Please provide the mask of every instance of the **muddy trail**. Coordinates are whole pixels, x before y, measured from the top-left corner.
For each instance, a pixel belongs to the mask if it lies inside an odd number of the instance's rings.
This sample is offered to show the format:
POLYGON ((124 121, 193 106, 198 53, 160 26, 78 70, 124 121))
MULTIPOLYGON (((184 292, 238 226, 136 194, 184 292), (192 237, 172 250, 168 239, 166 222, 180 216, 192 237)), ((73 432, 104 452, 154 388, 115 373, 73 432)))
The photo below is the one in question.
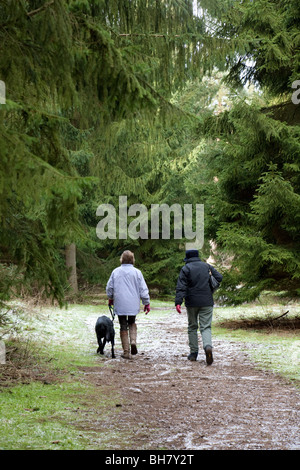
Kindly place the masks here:
MULTIPOLYGON (((97 446, 105 445, 108 450, 289 450, 300 450, 299 410, 300 406, 300 392, 286 381, 270 372, 258 370, 250 360, 247 351, 251 346, 214 338, 214 363, 208 367, 200 346, 200 354, 196 362, 188 362, 187 321, 186 313, 179 315, 172 311, 161 320, 150 322, 141 314, 137 317, 138 333, 138 354, 130 360, 122 359, 117 318, 114 323, 116 332, 116 359, 110 359, 110 343, 106 346, 104 356, 99 356, 99 366, 81 369, 83 380, 89 381, 104 395, 114 390, 120 398, 119 402, 111 406, 116 408, 105 417, 91 413, 80 423, 83 427, 95 432, 97 446)), ((94 335, 94 317, 85 325, 94 335)))

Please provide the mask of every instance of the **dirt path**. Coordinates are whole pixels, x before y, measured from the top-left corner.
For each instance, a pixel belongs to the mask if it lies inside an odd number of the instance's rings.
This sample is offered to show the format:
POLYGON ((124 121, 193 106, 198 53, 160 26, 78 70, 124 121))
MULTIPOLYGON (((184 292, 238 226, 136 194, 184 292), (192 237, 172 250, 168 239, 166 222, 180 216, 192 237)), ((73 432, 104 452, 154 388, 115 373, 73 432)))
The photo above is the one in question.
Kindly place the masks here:
MULTIPOLYGON (((88 418, 86 425, 96 433, 96 440, 100 446, 108 434, 111 438, 105 440, 105 448, 113 450, 160 450, 268 450, 300 450, 299 412, 300 408, 299 391, 282 379, 268 372, 258 371, 250 361, 244 346, 228 341, 214 339, 214 364, 207 366, 202 352, 196 362, 187 361, 187 319, 185 314, 180 315, 171 312, 160 321, 148 322, 142 315, 138 315, 138 348, 139 354, 130 361, 122 359, 118 325, 115 320, 116 338, 116 359, 110 359, 110 345, 106 346, 105 357, 99 358, 103 366, 83 370, 84 378, 92 382, 103 393, 112 388, 120 393, 120 403, 113 405, 118 408, 117 419, 113 420, 109 416, 103 420, 96 416, 88 418), (125 444, 123 438, 119 440, 118 435, 127 436, 125 444)), ((94 330, 94 318, 87 328, 94 330)))

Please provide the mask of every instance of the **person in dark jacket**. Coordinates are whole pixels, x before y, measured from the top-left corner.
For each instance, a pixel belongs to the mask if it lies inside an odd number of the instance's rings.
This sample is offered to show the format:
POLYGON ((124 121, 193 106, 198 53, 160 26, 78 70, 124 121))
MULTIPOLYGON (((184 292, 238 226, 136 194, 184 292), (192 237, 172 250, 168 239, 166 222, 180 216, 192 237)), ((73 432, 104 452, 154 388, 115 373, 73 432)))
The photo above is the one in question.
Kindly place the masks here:
POLYGON ((222 280, 222 275, 212 266, 200 260, 198 250, 187 250, 185 260, 186 264, 182 268, 179 275, 177 283, 175 302, 176 310, 181 314, 181 305, 184 299, 187 310, 188 318, 188 333, 190 352, 188 359, 192 361, 196 361, 198 354, 198 319, 203 346, 206 356, 206 361, 209 366, 213 361, 211 326, 214 302, 212 293, 209 282, 210 271, 220 283, 222 280))

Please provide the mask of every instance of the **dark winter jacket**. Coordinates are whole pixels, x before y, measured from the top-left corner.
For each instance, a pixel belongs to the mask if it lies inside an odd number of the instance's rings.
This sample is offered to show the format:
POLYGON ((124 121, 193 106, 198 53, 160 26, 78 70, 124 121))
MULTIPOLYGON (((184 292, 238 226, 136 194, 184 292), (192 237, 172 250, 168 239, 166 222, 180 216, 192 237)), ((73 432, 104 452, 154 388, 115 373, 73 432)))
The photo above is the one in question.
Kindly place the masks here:
POLYGON ((197 256, 186 260, 186 265, 182 267, 178 279, 176 291, 175 305, 181 305, 185 298, 185 306, 189 307, 196 306, 214 306, 213 296, 209 284, 209 269, 216 279, 220 282, 222 281, 222 275, 214 268, 210 265, 201 261, 197 256))

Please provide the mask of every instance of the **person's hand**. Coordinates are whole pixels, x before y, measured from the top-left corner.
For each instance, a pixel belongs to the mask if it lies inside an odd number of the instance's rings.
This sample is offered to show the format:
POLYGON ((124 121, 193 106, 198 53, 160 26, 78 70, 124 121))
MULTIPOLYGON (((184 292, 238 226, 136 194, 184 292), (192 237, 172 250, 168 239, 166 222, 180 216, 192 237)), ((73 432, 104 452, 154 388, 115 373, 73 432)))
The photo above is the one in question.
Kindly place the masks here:
POLYGON ((146 315, 150 312, 150 304, 144 306, 144 311, 146 315))
POLYGON ((113 305, 114 302, 113 299, 109 299, 108 302, 109 307, 110 306, 113 305))
POLYGON ((177 304, 179 305, 176 305, 176 309, 179 314, 181 314, 181 305, 177 304))

